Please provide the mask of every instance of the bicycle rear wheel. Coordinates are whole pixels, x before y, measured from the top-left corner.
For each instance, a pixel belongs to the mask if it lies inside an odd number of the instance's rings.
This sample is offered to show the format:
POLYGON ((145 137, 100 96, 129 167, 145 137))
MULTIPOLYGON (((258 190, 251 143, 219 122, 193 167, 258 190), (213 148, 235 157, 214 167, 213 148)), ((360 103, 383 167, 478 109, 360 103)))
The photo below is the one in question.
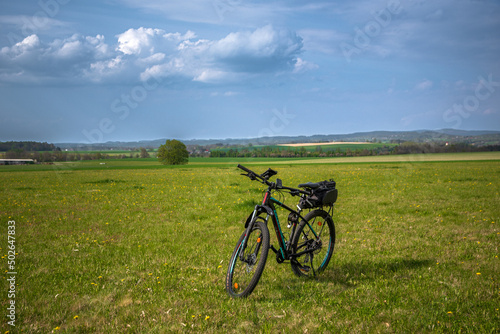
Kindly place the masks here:
POLYGON ((301 254, 291 261, 291 266, 294 273, 299 276, 313 277, 325 270, 331 258, 334 249, 335 241, 335 226, 332 218, 325 210, 315 210, 308 213, 299 225, 292 241, 292 249, 295 254, 301 254))
POLYGON ((253 228, 248 235, 244 232, 240 238, 231 257, 226 277, 226 290, 229 295, 236 298, 248 296, 253 291, 257 284, 264 269, 268 254, 270 238, 268 228, 261 217, 255 217, 253 228), (246 247, 243 247, 243 241, 247 237, 246 247))

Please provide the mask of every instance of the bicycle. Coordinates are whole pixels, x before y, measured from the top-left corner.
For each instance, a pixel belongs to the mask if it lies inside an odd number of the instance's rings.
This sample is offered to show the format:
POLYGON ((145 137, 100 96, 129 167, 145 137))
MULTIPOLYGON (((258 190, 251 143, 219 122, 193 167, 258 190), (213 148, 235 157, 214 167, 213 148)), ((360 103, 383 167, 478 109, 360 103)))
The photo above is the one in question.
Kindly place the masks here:
POLYGON ((226 291, 231 297, 238 298, 250 295, 258 283, 266 264, 269 248, 276 254, 276 261, 280 264, 286 261, 290 261, 292 271, 298 276, 315 277, 327 267, 333 253, 335 242, 335 228, 332 216, 333 208, 338 196, 335 181, 331 180, 314 183, 310 182, 297 185, 301 189, 283 186, 282 179, 277 179, 275 183, 268 180, 278 173, 270 168, 260 175, 241 165, 237 166, 247 174, 241 174, 268 186, 261 204, 256 206, 245 222, 245 230, 238 241, 229 262, 226 278, 226 291), (284 197, 283 192, 300 197, 296 211, 272 196, 273 192, 278 192, 284 197), (288 241, 284 236, 276 210, 277 206, 289 211, 287 228, 291 228, 288 241), (270 238, 268 223, 270 218, 276 233, 279 249, 270 244, 270 238), (304 210, 310 211, 304 216, 300 213, 304 210))

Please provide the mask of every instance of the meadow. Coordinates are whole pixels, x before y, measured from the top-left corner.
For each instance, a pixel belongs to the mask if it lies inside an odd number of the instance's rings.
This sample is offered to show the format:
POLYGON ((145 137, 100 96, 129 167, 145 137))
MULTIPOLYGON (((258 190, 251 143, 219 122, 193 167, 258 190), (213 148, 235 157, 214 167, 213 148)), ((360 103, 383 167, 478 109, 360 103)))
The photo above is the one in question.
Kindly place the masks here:
MULTIPOLYGON (((480 156, 462 155, 454 161, 425 161, 407 156, 399 160, 310 160, 243 160, 239 162, 259 172, 272 166, 285 185, 296 186, 300 183, 335 178, 340 195, 334 213, 337 241, 332 260, 324 273, 317 280, 294 277, 289 264, 277 264, 271 251, 263 275, 253 294, 247 299, 235 300, 228 297, 224 285, 228 261, 248 215, 262 196, 262 185, 241 176, 234 161, 193 162, 185 166, 170 168, 147 162, 115 162, 45 166, 8 166, 0 172, 0 217, 2 229, 0 248, 5 273, 0 285, 2 308, 1 331, 32 333, 167 333, 171 332, 354 333, 378 332, 383 333, 442 332, 493 333, 500 332, 500 159, 490 154, 482 162, 480 156), (16 319, 14 328, 8 324, 9 288, 8 277, 8 221, 15 221, 16 319)), ((284 202, 292 207, 298 199, 286 195, 284 202)), ((286 235, 286 219, 283 215, 282 227, 286 235)), ((277 244, 271 232, 271 243, 277 244)))

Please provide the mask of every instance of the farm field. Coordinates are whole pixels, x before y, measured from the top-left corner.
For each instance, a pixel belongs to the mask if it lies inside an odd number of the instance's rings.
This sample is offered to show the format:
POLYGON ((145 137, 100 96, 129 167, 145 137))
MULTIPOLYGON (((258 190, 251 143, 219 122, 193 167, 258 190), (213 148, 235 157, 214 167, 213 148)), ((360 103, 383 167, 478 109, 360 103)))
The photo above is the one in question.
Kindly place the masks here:
POLYGON ((322 142, 320 143, 304 143, 284 144, 279 144, 278 146, 300 147, 303 146, 319 146, 332 145, 351 144, 372 144, 368 142, 322 142))
MULTIPOLYGON (((14 332, 5 317, 9 303, 7 273, 2 280, 2 332, 47 333, 162 333, 166 332, 361 333, 463 332, 487 333, 500 331, 500 162, 498 152, 458 155, 392 156, 295 160, 239 160, 191 161, 189 165, 172 168, 161 166, 155 161, 112 161, 46 166, 4 166, 0 173, 0 217, 3 229, 0 245, 4 269, 8 260, 8 221, 15 221, 16 325, 14 332), (268 166, 275 169, 285 185, 295 186, 299 183, 334 178, 340 192, 334 213, 337 241, 332 260, 323 275, 314 280, 295 277, 288 263, 277 264, 271 251, 263 275, 253 294, 248 299, 234 300, 227 296, 224 285, 228 261, 248 215, 261 198, 263 186, 239 175, 238 162, 262 173, 268 166), (49 170, 26 169, 29 167, 45 167, 49 170)), ((298 200, 287 195, 283 200, 292 207, 298 200)), ((286 218, 282 216, 282 227, 286 235, 286 218)), ((271 244, 277 239, 271 231, 271 244)))
POLYGON ((380 143, 358 142, 335 142, 333 143, 313 143, 291 144, 263 145, 254 145, 250 147, 244 146, 246 147, 233 148, 229 147, 221 148, 214 150, 215 151, 227 152, 230 150, 246 150, 250 151, 264 148, 268 148, 272 150, 298 150, 302 148, 309 152, 314 152, 319 146, 324 151, 339 151, 344 152, 347 150, 351 150, 351 151, 367 149, 368 150, 380 148, 385 147, 393 147, 398 146, 398 144, 390 143, 380 143))
POLYGON ((189 168, 209 167, 234 166, 238 164, 261 165, 265 166, 270 163, 279 165, 284 164, 317 164, 372 163, 395 163, 408 162, 412 163, 425 162, 454 161, 477 161, 500 160, 500 152, 476 152, 472 153, 444 153, 422 154, 389 155, 375 156, 347 157, 323 158, 222 158, 189 158, 189 165, 177 166, 165 166, 160 164, 156 158, 116 159, 93 160, 72 162, 57 162, 52 165, 18 165, 0 166, 0 172, 17 171, 51 171, 58 172, 79 170, 139 169, 189 168))

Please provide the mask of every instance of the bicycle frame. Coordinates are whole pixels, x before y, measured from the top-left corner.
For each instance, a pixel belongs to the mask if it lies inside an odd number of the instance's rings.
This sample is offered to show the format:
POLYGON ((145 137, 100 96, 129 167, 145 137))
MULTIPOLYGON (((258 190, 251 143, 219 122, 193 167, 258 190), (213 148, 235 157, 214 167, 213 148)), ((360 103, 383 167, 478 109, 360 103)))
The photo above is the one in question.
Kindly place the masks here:
MULTIPOLYGON (((297 257, 301 256, 306 253, 310 253, 314 251, 314 249, 308 250, 295 254, 291 248, 291 243, 288 243, 282 231, 275 205, 279 206, 288 211, 297 215, 298 219, 291 227, 292 228, 289 239, 292 240, 296 231, 297 225, 301 220, 305 220, 300 213, 301 210, 296 211, 273 197, 271 193, 271 187, 269 187, 265 194, 261 205, 256 205, 253 213, 249 216, 245 225, 247 229, 247 236, 253 227, 254 218, 262 213, 266 213, 265 221, 267 226, 270 216, 275 231, 279 246, 277 250, 272 244, 270 247, 279 257, 276 258, 278 263, 281 263, 286 260, 293 260, 297 257)), ((318 238, 318 236, 310 224, 307 223, 315 238, 318 238)), ((246 237, 243 243, 243 247, 246 247, 246 237)))

